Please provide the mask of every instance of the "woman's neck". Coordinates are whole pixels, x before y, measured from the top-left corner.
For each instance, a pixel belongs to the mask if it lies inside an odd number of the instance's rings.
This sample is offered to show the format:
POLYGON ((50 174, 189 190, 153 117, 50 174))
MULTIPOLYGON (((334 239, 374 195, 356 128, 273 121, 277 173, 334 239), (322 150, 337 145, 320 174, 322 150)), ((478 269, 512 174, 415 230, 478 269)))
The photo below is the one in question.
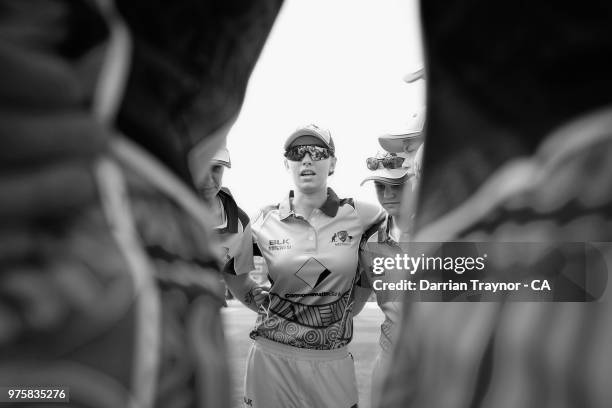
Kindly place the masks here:
POLYGON ((392 226, 397 229, 405 229, 407 226, 405 222, 404 223, 404 219, 405 218, 400 215, 395 215, 391 217, 390 216, 390 220, 391 226, 392 226))
POLYGON ((219 197, 216 195, 209 200, 203 200, 209 208, 210 213, 212 219, 215 226, 222 225, 224 217, 223 210, 223 206, 221 201, 219 197))
POLYGON ((308 218, 314 209, 322 207, 327 199, 327 188, 326 188, 310 193, 306 193, 298 191, 295 191, 292 203, 294 212, 299 215, 303 216, 304 218, 308 218))
POLYGON ((402 236, 403 238, 412 234, 413 226, 413 217, 407 216, 401 215, 403 216, 394 216, 390 217, 390 223, 389 227, 390 231, 393 231, 393 238, 396 240, 401 240, 402 236))

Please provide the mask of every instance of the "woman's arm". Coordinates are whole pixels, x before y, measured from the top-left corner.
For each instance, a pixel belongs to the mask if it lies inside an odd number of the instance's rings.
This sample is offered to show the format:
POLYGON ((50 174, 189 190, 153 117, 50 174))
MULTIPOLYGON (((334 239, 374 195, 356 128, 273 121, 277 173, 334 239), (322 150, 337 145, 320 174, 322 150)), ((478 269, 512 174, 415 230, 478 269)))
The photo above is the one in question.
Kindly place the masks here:
POLYGON ((354 304, 353 305, 353 315, 355 316, 361 312, 368 300, 373 290, 366 275, 365 271, 360 268, 358 273, 361 274, 357 280, 353 289, 354 304))
MULTIPOLYGON (((250 309, 258 313, 259 305, 265 301, 268 295, 269 287, 261 285, 251 278, 249 274, 244 274, 236 275, 227 269, 222 273, 227 286, 234 296, 250 309)), ((234 260, 230 260, 231 263, 234 260)))
POLYGON ((227 262, 223 270, 223 277, 227 286, 234 296, 250 309, 257 312, 260 304, 266 299, 269 288, 259 284, 250 276, 250 272, 255 269, 253 261, 253 246, 251 225, 247 222, 242 231, 239 246, 234 257, 227 262))

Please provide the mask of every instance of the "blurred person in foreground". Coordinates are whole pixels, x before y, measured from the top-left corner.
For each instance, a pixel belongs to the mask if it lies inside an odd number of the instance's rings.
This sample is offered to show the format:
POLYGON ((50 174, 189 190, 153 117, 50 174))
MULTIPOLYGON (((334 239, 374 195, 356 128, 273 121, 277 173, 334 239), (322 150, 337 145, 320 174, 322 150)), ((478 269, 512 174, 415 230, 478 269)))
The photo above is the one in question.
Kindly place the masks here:
POLYGON ((385 317, 382 324, 379 343, 380 348, 372 373, 372 389, 371 393, 372 405, 376 406, 380 398, 380 387, 388 366, 391 350, 397 336, 397 329, 400 321, 401 301, 396 291, 385 288, 382 284, 397 284, 411 277, 405 270, 392 269, 374 270, 374 257, 392 257, 407 251, 406 243, 410 241, 412 220, 414 213, 410 211, 402 211, 402 200, 416 201, 405 190, 409 189, 412 194, 416 194, 416 175, 415 154, 404 153, 404 146, 409 146, 421 149, 423 139, 422 134, 423 121, 418 117, 413 126, 403 131, 403 138, 395 134, 385 135, 378 138, 381 145, 397 152, 380 152, 375 156, 367 159, 366 164, 370 174, 362 181, 361 186, 371 180, 374 184, 378 200, 387 213, 385 221, 369 235, 363 235, 359 255, 362 280, 372 287, 376 296, 376 300, 385 317), (410 221, 403 221, 404 216, 410 221))
POLYGON ((223 270, 223 277, 231 293, 252 310, 257 311, 257 305, 264 300, 265 290, 249 277, 249 273, 254 270, 252 236, 250 221, 248 215, 238 206, 229 189, 222 186, 224 170, 232 168, 229 151, 226 147, 222 147, 213 157, 209 164, 200 158, 203 153, 195 149, 190 161, 194 176, 194 181, 200 197, 208 207, 218 242, 222 250, 223 270))
POLYGON ((199 203, 188 164, 188 153, 201 142, 207 161, 224 141, 227 130, 240 109, 249 77, 280 7, 281 1, 250 3, 183 0, 163 3, 137 0, 33 1, 0 1, 0 58, 2 69, 0 84, 0 129, 7 146, 0 154, 0 385, 53 385, 69 387, 70 407, 224 407, 229 405, 228 366, 219 309, 223 302, 219 258, 210 237, 211 225, 206 222, 206 209, 199 203))
POLYGON ((292 177, 295 190, 291 190, 281 202, 264 208, 253 222, 253 238, 267 264, 271 286, 268 302, 260 308, 255 327, 251 334, 254 341, 248 354, 245 384, 245 407, 357 407, 358 395, 353 358, 346 348, 353 336, 353 300, 360 289, 357 271, 359 241, 369 229, 375 229, 384 218, 383 210, 377 206, 348 198, 340 199, 327 183, 336 166, 336 151, 330 132, 315 125, 297 128, 284 142, 285 167, 292 177))
MULTIPOLYGON (((589 259, 608 270, 612 265, 612 117, 612 63, 607 56, 612 50, 612 5, 591 1, 583 2, 577 10, 574 5, 549 2, 538 3, 496 2, 422 1, 421 5, 426 59, 428 101, 427 146, 417 214, 415 240, 426 242, 466 241, 534 243, 529 253, 512 253, 512 246, 505 247, 509 258, 535 265, 543 272, 554 273, 581 262, 582 254, 568 255, 559 265, 546 262, 550 248, 560 248, 564 241, 584 241, 598 257, 589 259)), ((381 407, 607 407, 611 404, 612 346, 611 302, 605 284, 589 289, 601 299, 591 303, 573 302, 418 303, 404 309, 401 328, 382 393, 381 407)))

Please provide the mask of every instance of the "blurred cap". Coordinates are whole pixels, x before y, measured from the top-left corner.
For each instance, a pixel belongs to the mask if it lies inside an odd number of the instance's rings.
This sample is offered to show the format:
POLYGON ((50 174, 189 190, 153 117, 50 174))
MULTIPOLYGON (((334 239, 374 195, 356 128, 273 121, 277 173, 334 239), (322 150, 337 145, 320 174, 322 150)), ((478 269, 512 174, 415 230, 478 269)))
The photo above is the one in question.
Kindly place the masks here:
POLYGON ((222 165, 229 168, 231 167, 231 163, 228 148, 223 147, 209 160, 205 148, 197 149, 191 154, 189 162, 193 180, 196 186, 200 185, 204 181, 213 165, 222 165))
POLYGON ((423 108, 412 114, 407 123, 400 127, 391 131, 386 134, 379 136, 378 140, 381 147, 388 152, 399 153, 404 151, 405 142, 419 140, 423 141, 423 132, 425 120, 425 109, 423 108))
POLYGON ((320 145, 329 149, 335 155, 335 147, 329 130, 317 126, 313 124, 297 128, 287 139, 284 145, 284 149, 287 150, 291 147, 302 145, 320 145))
POLYGON ((226 147, 223 147, 215 154, 211 160, 211 165, 222 165, 228 168, 231 168, 231 162, 230 158, 229 151, 226 147))
POLYGON ((407 83, 412 83, 417 81, 421 79, 425 80, 425 71, 423 66, 420 67, 405 75, 403 79, 407 83))
POLYGON ((414 170, 416 175, 419 176, 422 171, 423 165, 423 156, 424 144, 422 144, 418 149, 415 155, 414 162, 414 170))
MULTIPOLYGON (((367 169, 368 174, 359 185, 363 186, 367 181, 378 181, 386 184, 397 185, 404 184, 410 177, 413 174, 411 169, 403 166, 399 168, 393 169, 384 168, 382 165, 376 170, 367 169)), ((381 159, 390 154, 387 152, 378 152, 374 158, 381 159)))

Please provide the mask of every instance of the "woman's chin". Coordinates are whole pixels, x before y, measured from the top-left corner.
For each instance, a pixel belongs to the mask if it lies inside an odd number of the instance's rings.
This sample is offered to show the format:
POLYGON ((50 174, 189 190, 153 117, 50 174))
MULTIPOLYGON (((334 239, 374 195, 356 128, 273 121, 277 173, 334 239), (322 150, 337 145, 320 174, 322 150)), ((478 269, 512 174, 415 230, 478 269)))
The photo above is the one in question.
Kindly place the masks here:
POLYGON ((317 192, 325 189, 325 186, 322 185, 318 183, 308 182, 301 182, 296 186, 299 191, 303 193, 309 194, 317 192))

